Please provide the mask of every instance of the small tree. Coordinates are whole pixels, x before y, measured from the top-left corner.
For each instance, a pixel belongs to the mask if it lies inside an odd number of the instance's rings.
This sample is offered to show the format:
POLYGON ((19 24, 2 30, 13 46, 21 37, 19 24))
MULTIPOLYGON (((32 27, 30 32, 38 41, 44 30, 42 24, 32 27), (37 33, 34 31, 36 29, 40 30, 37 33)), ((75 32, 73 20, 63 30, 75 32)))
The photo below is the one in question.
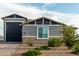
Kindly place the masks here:
POLYGON ((63 38, 66 45, 67 46, 69 47, 67 48, 71 48, 73 46, 76 35, 74 34, 76 34, 75 30, 76 29, 71 26, 64 26, 63 29, 63 35, 64 37, 63 38))

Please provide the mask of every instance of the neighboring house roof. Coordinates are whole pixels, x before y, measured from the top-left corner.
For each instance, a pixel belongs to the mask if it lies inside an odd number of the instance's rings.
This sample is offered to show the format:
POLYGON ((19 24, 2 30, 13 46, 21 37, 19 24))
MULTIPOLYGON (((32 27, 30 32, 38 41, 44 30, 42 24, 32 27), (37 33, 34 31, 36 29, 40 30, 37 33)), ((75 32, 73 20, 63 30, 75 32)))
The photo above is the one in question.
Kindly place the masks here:
POLYGON ((23 18, 27 19, 27 18, 20 15, 14 13, 14 14, 9 15, 1 18, 4 20, 6 18, 23 18))

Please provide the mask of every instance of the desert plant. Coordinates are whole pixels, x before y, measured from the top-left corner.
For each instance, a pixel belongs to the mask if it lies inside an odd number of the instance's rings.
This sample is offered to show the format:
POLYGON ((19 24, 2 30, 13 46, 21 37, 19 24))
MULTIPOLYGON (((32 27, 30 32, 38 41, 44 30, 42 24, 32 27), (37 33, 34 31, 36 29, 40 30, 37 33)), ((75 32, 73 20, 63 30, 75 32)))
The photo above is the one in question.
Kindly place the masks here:
POLYGON ((61 39, 57 38, 51 38, 53 39, 49 39, 48 44, 48 46, 53 47, 59 47, 61 44, 62 43, 61 39))
POLYGON ((65 41, 66 46, 70 49, 71 49, 74 44, 74 41, 71 39, 68 40, 67 38, 65 41))
POLYGON ((49 50, 49 47, 47 46, 40 46, 40 49, 43 50, 49 50))
POLYGON ((79 54, 79 42, 76 42, 72 47, 72 53, 77 54, 79 54))
POLYGON ((40 47, 37 47, 33 49, 40 50, 42 49, 40 47))
POLYGON ((63 29, 63 34, 64 38, 63 36, 64 42, 69 49, 74 45, 74 41, 76 37, 75 28, 74 28, 71 26, 64 26, 63 29))
POLYGON ((47 50, 51 49, 47 46, 41 46, 34 49, 38 50, 47 50))
POLYGON ((37 56, 41 54, 40 50, 32 49, 30 50, 29 50, 22 55, 26 56, 37 56))
POLYGON ((79 43, 79 40, 75 40, 74 43, 74 44, 79 43))

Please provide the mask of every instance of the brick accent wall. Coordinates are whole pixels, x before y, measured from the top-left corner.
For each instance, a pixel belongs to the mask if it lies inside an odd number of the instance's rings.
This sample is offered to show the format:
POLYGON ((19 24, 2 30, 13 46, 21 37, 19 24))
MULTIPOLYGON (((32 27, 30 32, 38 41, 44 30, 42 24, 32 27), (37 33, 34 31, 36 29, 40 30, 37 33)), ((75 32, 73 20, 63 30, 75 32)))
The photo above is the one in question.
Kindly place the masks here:
MULTIPOLYGON (((49 39, 38 39, 35 37, 22 37, 22 43, 26 43, 31 42, 35 44, 47 44, 49 39)), ((62 37, 58 37, 61 38, 62 40, 62 37)), ((54 37, 49 37, 52 38, 54 37)))

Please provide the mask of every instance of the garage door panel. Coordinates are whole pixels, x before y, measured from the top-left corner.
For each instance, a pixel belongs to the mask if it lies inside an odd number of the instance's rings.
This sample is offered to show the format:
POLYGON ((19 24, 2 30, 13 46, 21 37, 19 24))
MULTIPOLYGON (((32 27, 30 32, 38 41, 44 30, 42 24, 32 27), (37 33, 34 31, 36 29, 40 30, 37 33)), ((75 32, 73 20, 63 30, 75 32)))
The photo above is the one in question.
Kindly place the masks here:
POLYGON ((22 34, 22 27, 18 25, 22 23, 23 22, 7 22, 6 25, 6 41, 9 42, 21 42, 22 40, 22 36, 21 38, 22 34))

